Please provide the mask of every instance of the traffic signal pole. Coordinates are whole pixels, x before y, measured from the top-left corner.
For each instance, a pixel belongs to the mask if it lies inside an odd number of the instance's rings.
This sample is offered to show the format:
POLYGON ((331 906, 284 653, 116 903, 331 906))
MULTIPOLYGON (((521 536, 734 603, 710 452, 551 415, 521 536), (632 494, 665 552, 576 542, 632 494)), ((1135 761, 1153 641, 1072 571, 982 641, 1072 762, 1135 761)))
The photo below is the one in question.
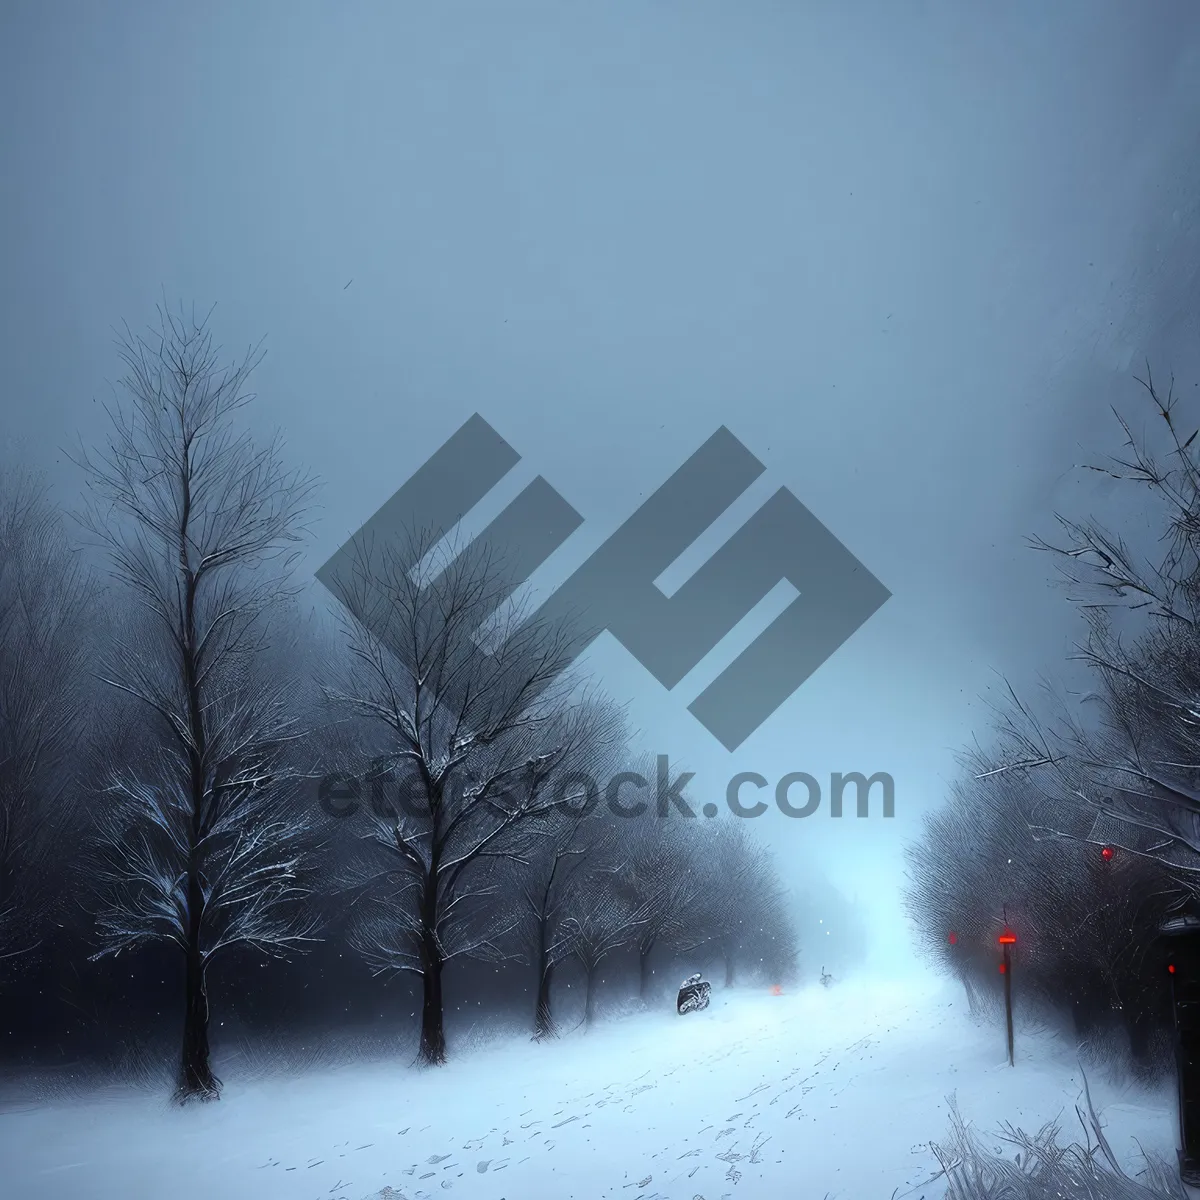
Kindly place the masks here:
POLYGON ((1007 924, 998 939, 1003 951, 1003 960, 1000 968, 1004 978, 1007 1042, 1008 1057, 1010 1066, 1015 1066, 1012 1000, 1012 961, 1011 948, 1016 942, 1016 936, 1007 924))
POLYGON ((1179 1165, 1181 1182, 1191 1187, 1200 1187, 1200 917, 1188 914, 1170 919, 1159 929, 1167 951, 1175 1025, 1175 1041, 1178 1089, 1179 1133, 1180 1138, 1179 1165))
POLYGON ((1005 943, 1003 949, 1003 962, 1005 982, 1004 986, 1005 996, 1007 1038, 1008 1059, 1011 1067, 1015 1065, 1012 1001, 1012 973, 1010 944, 1005 943))

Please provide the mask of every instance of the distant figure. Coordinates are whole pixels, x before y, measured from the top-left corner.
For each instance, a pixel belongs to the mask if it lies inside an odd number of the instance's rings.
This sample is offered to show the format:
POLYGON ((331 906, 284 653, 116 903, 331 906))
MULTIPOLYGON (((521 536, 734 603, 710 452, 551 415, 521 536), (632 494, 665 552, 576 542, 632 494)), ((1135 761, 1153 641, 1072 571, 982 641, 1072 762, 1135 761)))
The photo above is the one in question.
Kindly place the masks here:
POLYGON ((700 973, 695 973, 684 980, 680 987, 677 999, 677 1014, 682 1015, 707 1008, 710 1000, 710 983, 702 980, 700 973))
POLYGON ((824 967, 822 965, 820 981, 822 985, 827 988, 833 983, 833 977, 825 971, 824 967))

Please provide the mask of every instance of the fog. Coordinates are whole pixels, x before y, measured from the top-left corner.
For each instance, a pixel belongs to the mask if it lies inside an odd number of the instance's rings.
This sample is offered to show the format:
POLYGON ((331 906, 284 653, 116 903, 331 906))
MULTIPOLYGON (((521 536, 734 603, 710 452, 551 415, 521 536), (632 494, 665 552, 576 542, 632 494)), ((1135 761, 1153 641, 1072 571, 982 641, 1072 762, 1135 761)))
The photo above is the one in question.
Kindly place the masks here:
POLYGON ((798 887, 813 861, 863 908, 878 964, 904 971, 913 960, 897 901, 903 846, 954 770, 953 754, 981 723, 981 696, 1001 674, 1023 688, 1064 656, 1078 627, 1026 538, 1086 494, 1073 465, 1114 445, 1108 406, 1131 396, 1144 359, 1189 389, 1200 383, 1197 331, 1200 136, 1200 11, 1190 2, 963 3, 487 5, 148 4, 8 3, 0 21, 2 354, 7 451, 49 471, 65 504, 80 485, 63 448, 99 437, 107 382, 119 374, 113 327, 145 325, 159 301, 216 305, 212 328, 230 351, 266 337, 256 420, 285 431, 290 457, 323 479, 322 509, 306 558, 307 578, 475 411, 521 453, 521 481, 542 473, 586 521, 533 582, 544 589, 564 578, 721 424, 767 465, 758 499, 787 486, 893 593, 883 608, 732 755, 687 713, 687 704, 735 653, 725 644, 669 694, 608 636, 588 656, 594 678, 630 707, 647 747, 696 772, 692 795, 720 799, 733 773, 888 771, 896 781, 896 817, 791 820, 773 809, 756 822, 798 887))

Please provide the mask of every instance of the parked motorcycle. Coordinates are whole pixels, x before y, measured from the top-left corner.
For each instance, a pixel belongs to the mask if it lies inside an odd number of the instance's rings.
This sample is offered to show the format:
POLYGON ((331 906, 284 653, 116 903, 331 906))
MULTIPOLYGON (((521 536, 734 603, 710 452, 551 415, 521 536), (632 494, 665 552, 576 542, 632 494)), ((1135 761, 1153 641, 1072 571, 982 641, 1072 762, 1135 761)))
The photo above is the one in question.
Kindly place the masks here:
POLYGON ((696 973, 684 980, 679 989, 677 1000, 677 1014, 682 1015, 707 1008, 710 1001, 711 983, 703 980, 700 973, 696 973))

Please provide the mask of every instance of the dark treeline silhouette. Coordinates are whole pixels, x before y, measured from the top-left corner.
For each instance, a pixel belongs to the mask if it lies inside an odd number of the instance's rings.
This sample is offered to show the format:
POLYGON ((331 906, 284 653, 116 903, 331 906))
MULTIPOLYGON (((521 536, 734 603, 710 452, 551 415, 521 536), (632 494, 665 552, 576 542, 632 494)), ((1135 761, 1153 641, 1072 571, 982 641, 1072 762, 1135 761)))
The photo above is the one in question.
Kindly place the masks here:
POLYGON ((120 341, 126 374, 110 408, 108 441, 75 456, 89 490, 73 521, 56 509, 34 475, 6 472, 0 492, 0 1036, 9 1065, 122 1066, 171 1056, 177 1100, 219 1096, 214 1047, 282 1031, 308 1041, 360 1029, 429 1065, 444 1062, 455 1030, 503 1014, 543 1042, 618 998, 668 1005, 680 973, 717 968, 728 985, 744 978, 775 984, 794 978, 798 951, 789 903, 765 851, 738 820, 661 819, 653 803, 638 819, 619 817, 594 790, 633 770, 653 781, 618 708, 569 668, 577 626, 545 624, 514 604, 502 546, 446 552, 439 530, 414 530, 397 545, 354 544, 347 553, 331 613, 301 611, 295 572, 316 490, 312 478, 288 468, 280 441, 255 439, 245 419, 258 352, 224 364, 204 320, 164 311, 156 330, 120 341), (103 555, 94 571, 74 544, 79 529, 103 555), (325 804, 331 788, 347 808, 325 804))
POLYGON ((1157 932, 1165 919, 1194 907, 1200 882, 1200 452, 1193 429, 1182 429, 1173 387, 1165 396, 1148 373, 1141 386, 1155 422, 1148 438, 1133 433, 1141 423, 1117 414, 1126 441, 1121 452, 1095 469, 1123 483, 1122 531, 1093 518, 1059 516, 1060 539, 1034 541, 1061 569, 1071 602, 1080 604, 1086 627, 1077 658, 1090 682, 1083 691, 1050 690, 1043 704, 1031 706, 1009 688, 986 739, 962 759, 962 772, 946 805, 928 818, 922 839, 910 851, 909 908, 929 954, 963 982, 972 1010, 995 1008, 1001 987, 997 937, 1007 922, 1018 936, 1013 978, 1020 971, 1019 996, 1045 1014, 1060 1017, 1082 1042, 1149 1074, 1167 1064, 1171 1019, 1166 953, 1157 932))

